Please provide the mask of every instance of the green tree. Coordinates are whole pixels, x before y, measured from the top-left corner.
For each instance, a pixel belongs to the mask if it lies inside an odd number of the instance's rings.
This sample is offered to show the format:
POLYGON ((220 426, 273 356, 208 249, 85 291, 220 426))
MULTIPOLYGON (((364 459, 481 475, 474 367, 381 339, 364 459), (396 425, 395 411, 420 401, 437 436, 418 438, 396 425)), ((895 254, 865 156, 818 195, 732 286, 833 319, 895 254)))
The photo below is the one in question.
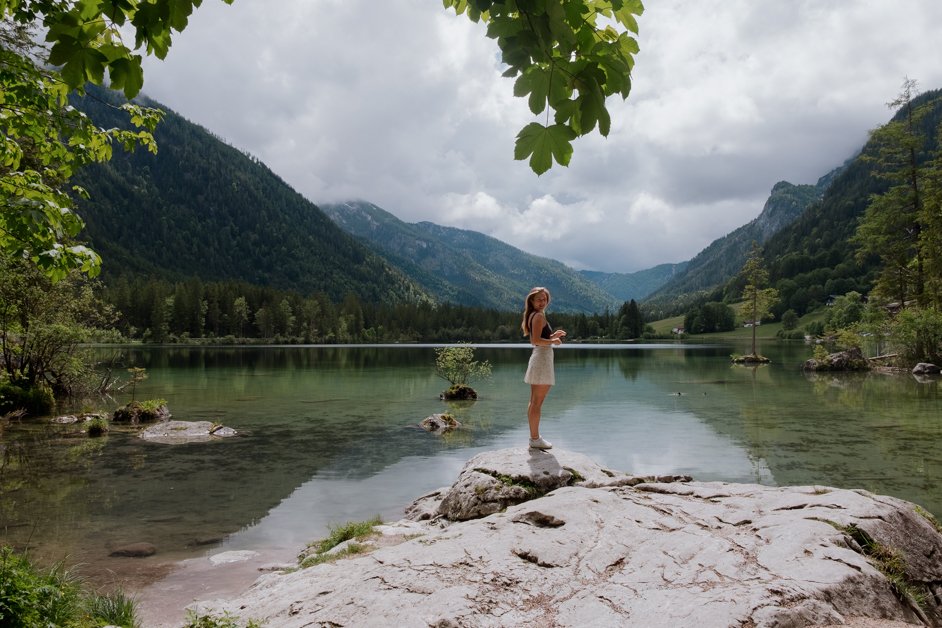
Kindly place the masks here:
POLYGON ((644 323, 640 309, 636 301, 633 299, 622 304, 617 314, 618 322, 618 330, 617 337, 634 338, 641 338, 643 331, 644 323))
MULTIPOLYGON (((167 56, 174 32, 181 32, 202 0, 0 0, 0 104, 5 136, 0 148, 0 251, 27 256, 52 278, 62 278, 74 267, 95 275, 100 267, 99 255, 74 241, 84 224, 74 210, 68 181, 80 165, 110 160, 113 142, 130 149, 139 144, 156 151, 151 133, 161 114, 129 103, 123 107, 139 131, 100 128, 67 104, 70 93, 84 93, 85 84, 108 85, 131 99, 140 92, 143 84, 143 55, 167 56), (48 48, 35 44, 31 31, 43 30, 48 48), (134 36, 133 46, 124 41, 125 34, 134 36)), ((517 135, 515 158, 529 159, 530 167, 539 175, 556 163, 569 165, 573 139, 597 129, 605 137, 611 128, 606 99, 616 94, 626 98, 631 89, 630 72, 638 49, 636 17, 643 12, 642 0, 549 0, 527 3, 480 0, 444 0, 444 6, 488 25, 486 35, 497 41, 508 77, 515 77, 514 94, 526 98, 534 115, 546 112, 545 123, 531 122, 517 135)))
POLYGON ((745 321, 752 324, 751 344, 752 356, 757 356, 756 341, 756 328, 762 319, 772 315, 771 308, 778 300, 778 291, 773 288, 767 288, 769 280, 769 274, 763 264, 761 250, 757 243, 753 243, 752 247, 746 262, 739 274, 739 278, 746 283, 742 293, 743 304, 741 313, 745 321))
POLYGON ((782 328, 786 331, 791 331, 797 329, 799 318, 796 312, 792 309, 788 309, 781 316, 782 328))
MULTIPOLYGON (((73 195, 83 195, 85 190, 69 185, 69 179, 82 165, 110 160, 114 143, 130 150, 139 145, 156 150, 151 133, 160 117, 160 112, 131 104, 121 107, 138 131, 96 127, 90 119, 69 105, 68 98, 73 90, 81 91, 85 79, 73 73, 74 65, 66 65, 60 73, 48 68, 64 62, 55 45, 50 53, 35 43, 31 28, 42 16, 50 37, 57 33, 65 39, 66 24, 54 24, 59 6, 91 3, 47 2, 0 1, 4 19, 0 22, 0 121, 4 134, 0 147, 0 252, 29 259, 54 279, 62 279, 74 268, 95 275, 101 266, 97 253, 74 241, 84 224, 74 210, 73 195), (74 82, 65 80, 66 73, 74 82)), ((104 34, 77 29, 69 36, 108 39, 104 34)), ((99 56, 110 54, 111 48, 103 46, 99 56)))
POLYGON ((936 149, 932 159, 927 162, 925 170, 924 199, 922 217, 920 221, 922 226, 918 244, 925 267, 925 280, 926 302, 937 311, 942 311, 942 123, 935 129, 936 149))
POLYGON ((906 79, 898 97, 887 105, 902 113, 888 123, 871 133, 871 142, 875 146, 873 154, 865 155, 864 159, 873 164, 875 175, 889 184, 889 188, 884 192, 872 195, 854 237, 854 242, 859 245, 858 260, 875 253, 883 262, 874 289, 877 294, 896 300, 903 306, 910 299, 916 299, 921 305, 925 304, 925 266, 920 246, 925 216, 924 197, 926 134, 921 128, 921 122, 930 109, 926 106, 913 106, 917 81, 906 79))
POLYGON ((245 337, 245 325, 249 319, 249 309, 247 301, 245 297, 241 295, 235 299, 233 303, 232 313, 234 329, 238 331, 238 337, 245 337))
POLYGON ((864 305, 861 294, 855 291, 851 291, 844 295, 837 297, 829 308, 825 317, 825 324, 828 329, 837 330, 847 328, 861 321, 864 313, 864 305))
POLYGON ((730 331, 735 328, 735 314, 730 306, 721 302, 708 302, 697 308, 693 308, 685 315, 684 328, 687 333, 697 334, 730 331))
POLYGON ((75 271, 55 283, 24 259, 14 259, 0 254, 0 366, 3 378, 13 385, 25 390, 48 386, 58 397, 79 391, 89 386, 92 364, 80 345, 89 341, 91 330, 112 324, 113 320, 111 308, 103 304, 96 295, 93 284, 75 271))
POLYGON ((474 348, 468 345, 442 347, 435 349, 436 361, 436 375, 453 385, 469 385, 473 380, 487 378, 491 373, 491 366, 488 361, 479 362, 474 359, 474 348))
POLYGON ((933 309, 907 308, 900 312, 893 320, 890 325, 890 341, 900 354, 904 363, 910 365, 923 361, 939 364, 942 360, 942 312, 933 309))

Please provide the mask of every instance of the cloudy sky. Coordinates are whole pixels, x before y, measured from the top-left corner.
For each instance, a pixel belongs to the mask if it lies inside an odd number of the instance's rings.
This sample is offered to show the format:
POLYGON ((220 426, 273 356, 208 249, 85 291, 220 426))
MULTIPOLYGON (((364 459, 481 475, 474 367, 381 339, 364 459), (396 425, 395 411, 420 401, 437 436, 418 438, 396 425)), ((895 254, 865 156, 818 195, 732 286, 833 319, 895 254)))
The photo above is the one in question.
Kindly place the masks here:
POLYGON ((446 11, 438 0, 238 0, 231 7, 217 0, 205 0, 163 61, 147 60, 144 93, 262 161, 315 204, 362 198, 409 222, 428 221, 483 232, 535 254, 557 259, 579 269, 630 272, 690 258, 714 240, 756 217, 775 182, 812 183, 850 156, 865 142, 868 131, 890 118, 886 103, 897 95, 905 76, 917 80, 921 90, 942 88, 939 35, 942 30, 942 1, 930 0, 649 0, 640 22, 640 45, 629 100, 609 100, 613 123, 608 139, 595 135, 577 140, 570 168, 557 167, 540 177, 512 157, 515 134, 532 119, 524 100, 512 97, 512 80, 502 78, 496 44, 483 36, 483 27, 446 11))

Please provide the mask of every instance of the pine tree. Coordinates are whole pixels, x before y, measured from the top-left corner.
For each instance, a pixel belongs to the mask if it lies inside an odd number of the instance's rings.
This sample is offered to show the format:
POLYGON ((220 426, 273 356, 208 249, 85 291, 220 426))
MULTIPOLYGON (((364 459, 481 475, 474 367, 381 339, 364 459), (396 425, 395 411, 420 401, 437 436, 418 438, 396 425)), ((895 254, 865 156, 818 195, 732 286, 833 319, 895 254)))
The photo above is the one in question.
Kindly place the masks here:
POLYGON ((921 130, 922 121, 930 109, 927 105, 914 106, 913 101, 917 81, 906 79, 898 96, 887 105, 901 112, 893 120, 873 132, 871 139, 876 146, 875 153, 863 157, 873 164, 875 176, 888 182, 890 187, 883 193, 873 195, 853 239, 860 247, 857 258, 861 259, 870 254, 877 254, 884 264, 873 288, 876 293, 895 300, 902 305, 913 298, 921 305, 925 305, 925 263, 920 247, 925 216, 923 187, 926 179, 925 155, 927 147, 927 134, 921 130))

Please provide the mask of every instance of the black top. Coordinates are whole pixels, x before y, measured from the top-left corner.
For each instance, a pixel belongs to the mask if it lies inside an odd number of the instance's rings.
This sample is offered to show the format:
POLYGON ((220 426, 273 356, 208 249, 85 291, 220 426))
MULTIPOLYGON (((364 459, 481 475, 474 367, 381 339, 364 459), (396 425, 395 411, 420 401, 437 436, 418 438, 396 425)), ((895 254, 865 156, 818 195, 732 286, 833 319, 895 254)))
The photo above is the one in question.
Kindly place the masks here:
MULTIPOLYGON (((546 319, 544 317, 544 326, 541 331, 540 337, 544 339, 551 339, 552 328, 546 319)), ((532 318, 539 312, 535 312, 531 314, 529 324, 532 330, 532 318)))

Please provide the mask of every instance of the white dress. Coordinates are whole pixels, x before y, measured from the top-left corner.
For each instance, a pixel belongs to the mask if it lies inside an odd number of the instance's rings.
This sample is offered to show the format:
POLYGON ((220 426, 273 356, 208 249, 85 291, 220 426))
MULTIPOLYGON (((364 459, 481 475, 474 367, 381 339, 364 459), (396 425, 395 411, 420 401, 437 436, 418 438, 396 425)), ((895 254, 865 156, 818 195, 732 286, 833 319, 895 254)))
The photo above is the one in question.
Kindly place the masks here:
MULTIPOLYGON (((554 362, 553 345, 543 346, 533 346, 533 351, 529 360, 528 367, 524 379, 525 383, 529 384, 544 385, 555 385, 554 362)), ((551 329, 547 321, 545 328, 551 329)))
POLYGON ((554 362, 553 346, 534 346, 533 351, 529 360, 528 367, 524 379, 525 383, 530 384, 555 385, 554 362))

